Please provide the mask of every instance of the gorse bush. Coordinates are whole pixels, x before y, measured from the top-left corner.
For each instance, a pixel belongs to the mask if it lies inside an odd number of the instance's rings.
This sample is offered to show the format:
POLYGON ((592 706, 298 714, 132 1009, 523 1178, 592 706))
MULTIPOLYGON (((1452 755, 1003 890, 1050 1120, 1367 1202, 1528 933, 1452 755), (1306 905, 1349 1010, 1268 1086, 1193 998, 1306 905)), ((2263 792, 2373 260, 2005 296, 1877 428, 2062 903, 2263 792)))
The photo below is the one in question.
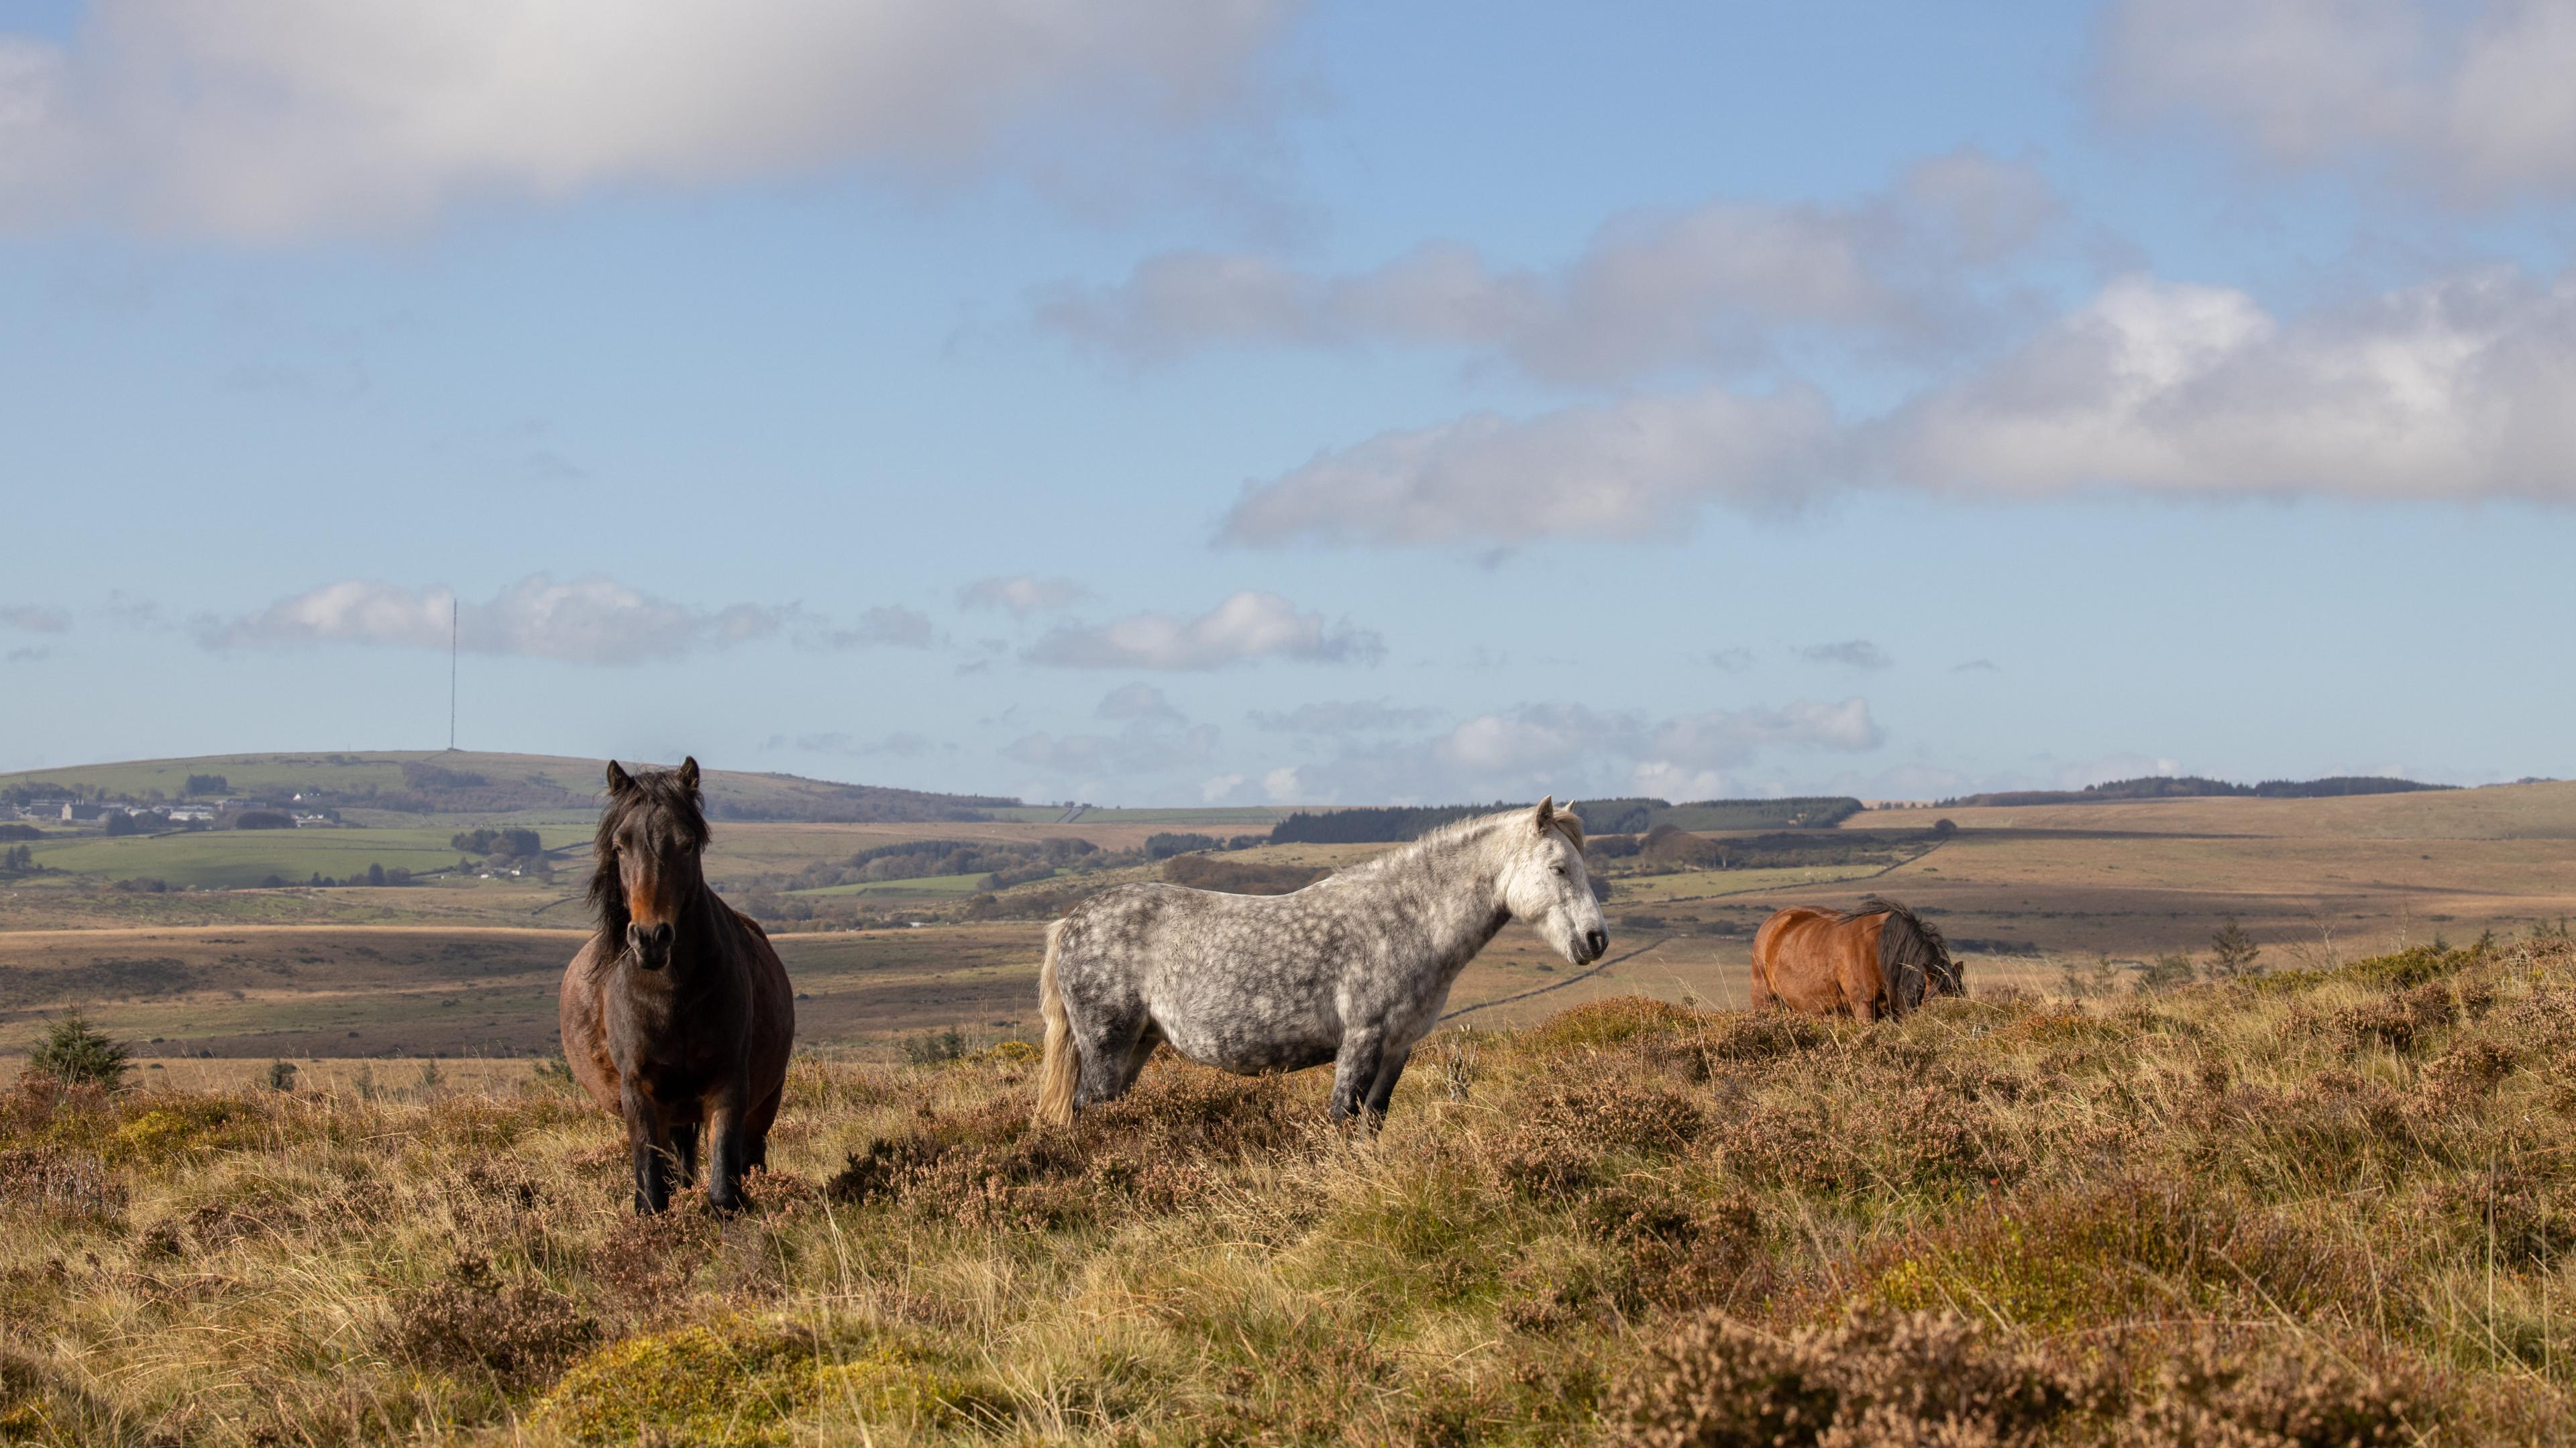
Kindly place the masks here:
POLYGON ((692 1189, 663 1217, 630 1216, 623 1131, 545 1067, 501 1095, 420 1089, 122 1093, 31 1072, 0 1099, 0 1438, 62 1443, 1316 1444, 2043 1445, 2160 1448, 2576 1440, 2576 1320, 2564 1308, 2576 1251, 2576 1101, 2558 1065, 2576 1051, 2576 945, 2554 940, 2392 957, 2089 1000, 1951 999, 1877 1026, 1612 999, 1518 1030, 1448 1031, 1425 1041, 1379 1135, 1337 1130, 1323 1118, 1328 1072, 1241 1079, 1158 1058, 1130 1094, 1063 1129, 1032 1130, 1030 1050, 925 1036, 915 1065, 799 1061, 749 1212, 719 1220, 692 1189))

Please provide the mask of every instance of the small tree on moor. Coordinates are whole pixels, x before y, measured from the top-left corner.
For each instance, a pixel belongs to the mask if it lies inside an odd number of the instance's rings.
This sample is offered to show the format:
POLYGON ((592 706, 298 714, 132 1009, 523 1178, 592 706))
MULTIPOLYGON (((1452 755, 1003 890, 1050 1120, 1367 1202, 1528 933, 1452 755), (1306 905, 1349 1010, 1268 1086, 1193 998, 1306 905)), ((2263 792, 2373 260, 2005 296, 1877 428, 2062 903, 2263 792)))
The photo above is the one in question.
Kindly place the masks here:
POLYGON ((75 1007, 54 1023, 29 1057, 26 1069, 31 1074, 50 1076, 70 1084, 93 1084, 113 1089, 121 1085, 130 1065, 130 1051, 92 1027, 75 1007))
POLYGON ((2213 979, 2227 979, 2254 973, 2260 949, 2235 918, 2229 917, 2212 938, 2213 958, 2209 972, 2213 979))

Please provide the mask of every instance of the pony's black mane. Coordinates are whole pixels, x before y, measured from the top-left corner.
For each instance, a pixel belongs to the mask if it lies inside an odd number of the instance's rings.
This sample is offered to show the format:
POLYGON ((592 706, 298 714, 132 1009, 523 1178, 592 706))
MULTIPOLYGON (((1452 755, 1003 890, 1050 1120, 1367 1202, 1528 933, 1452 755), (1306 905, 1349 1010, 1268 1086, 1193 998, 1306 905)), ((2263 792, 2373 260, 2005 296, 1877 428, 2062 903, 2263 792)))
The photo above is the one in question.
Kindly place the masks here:
POLYGON ((1845 923, 1881 914, 1888 917, 1880 938, 1880 962, 1892 998, 1903 998, 1912 979, 1922 979, 1930 994, 1964 995, 1965 989, 1960 968, 1950 955, 1943 934, 1908 907, 1883 897, 1871 896, 1840 917, 1845 923))
POLYGON ((625 933, 630 920, 618 861, 618 839, 628 821, 643 816, 652 848, 662 854, 702 849, 711 837, 698 790, 682 783, 680 770, 637 770, 629 772, 630 788, 612 793, 605 807, 594 839, 594 870, 587 889, 588 902, 596 919, 600 959, 611 959, 626 949, 625 933))

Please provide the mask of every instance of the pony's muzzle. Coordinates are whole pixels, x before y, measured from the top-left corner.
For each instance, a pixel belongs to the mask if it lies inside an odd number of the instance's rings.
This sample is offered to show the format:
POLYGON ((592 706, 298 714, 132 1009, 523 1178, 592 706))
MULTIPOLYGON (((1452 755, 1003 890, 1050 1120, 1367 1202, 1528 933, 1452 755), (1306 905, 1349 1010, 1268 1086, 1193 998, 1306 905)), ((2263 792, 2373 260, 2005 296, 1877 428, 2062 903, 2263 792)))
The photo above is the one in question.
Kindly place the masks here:
POLYGON ((669 922, 648 925, 631 922, 626 931, 629 950, 639 967, 646 970, 658 970, 668 965, 675 931, 669 922))

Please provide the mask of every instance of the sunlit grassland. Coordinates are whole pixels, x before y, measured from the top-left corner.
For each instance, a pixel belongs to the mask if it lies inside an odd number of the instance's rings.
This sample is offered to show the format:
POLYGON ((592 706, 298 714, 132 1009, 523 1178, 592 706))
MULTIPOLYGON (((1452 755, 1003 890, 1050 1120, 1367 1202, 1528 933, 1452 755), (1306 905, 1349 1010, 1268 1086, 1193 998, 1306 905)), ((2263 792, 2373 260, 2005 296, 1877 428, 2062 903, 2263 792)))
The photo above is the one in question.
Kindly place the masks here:
POLYGON ((1321 1122, 1325 1073, 1241 1081, 1164 1059, 1133 1096, 1065 1132, 1031 1133, 1026 1052, 1000 1049, 936 1067, 800 1059, 753 1212, 717 1222, 692 1193, 664 1220, 630 1218, 617 1125, 525 1064, 470 1091, 375 1068, 368 1098, 334 1070, 325 1089, 146 1089, 111 1098, 22 1087, 0 1111, 0 1431, 43 1443, 1490 1443, 2272 1444, 2557 1442, 2573 1436, 2576 1098, 2560 1065, 2576 1047, 2576 951, 2548 942, 2398 957, 2080 1007, 2017 996, 1948 1003, 1875 1027, 1608 1000, 1517 1031, 1450 1031, 1419 1049, 1382 1135, 1356 1137, 1321 1122))

